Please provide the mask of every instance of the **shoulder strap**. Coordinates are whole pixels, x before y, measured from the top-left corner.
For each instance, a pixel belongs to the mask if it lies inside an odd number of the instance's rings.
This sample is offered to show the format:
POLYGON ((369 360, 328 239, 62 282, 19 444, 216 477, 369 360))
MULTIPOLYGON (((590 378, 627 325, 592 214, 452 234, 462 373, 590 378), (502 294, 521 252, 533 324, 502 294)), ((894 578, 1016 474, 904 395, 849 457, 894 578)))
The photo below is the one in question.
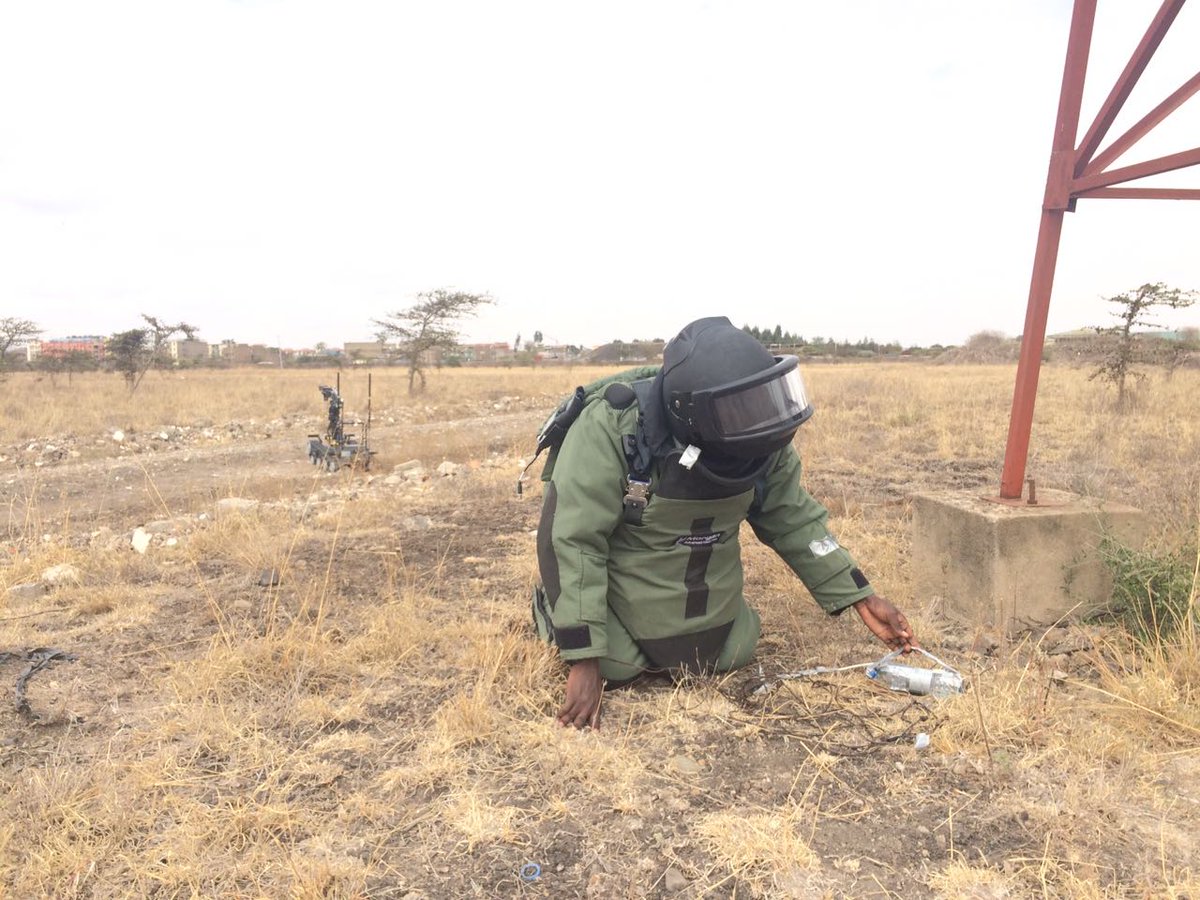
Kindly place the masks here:
POLYGON ((622 436, 622 444, 627 463, 626 491, 623 501, 623 518, 627 524, 638 526, 642 524, 644 511, 650 499, 650 484, 653 455, 645 432, 644 411, 648 403, 652 402, 652 392, 653 380, 648 378, 632 382, 631 386, 638 402, 638 414, 635 434, 622 436))

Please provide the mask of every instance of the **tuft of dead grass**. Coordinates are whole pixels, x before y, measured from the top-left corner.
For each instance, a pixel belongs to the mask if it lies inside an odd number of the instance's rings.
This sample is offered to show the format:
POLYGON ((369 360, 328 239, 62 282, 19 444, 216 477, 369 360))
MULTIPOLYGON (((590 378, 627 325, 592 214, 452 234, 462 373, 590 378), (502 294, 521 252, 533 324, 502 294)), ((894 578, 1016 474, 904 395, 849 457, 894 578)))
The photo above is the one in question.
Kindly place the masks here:
POLYGON ((735 809, 706 815, 696 825, 697 832, 716 865, 728 871, 741 882, 747 884, 760 896, 771 896, 777 891, 786 896, 786 886, 819 867, 820 861, 803 835, 816 827, 812 812, 794 804, 773 811, 739 810, 735 809))

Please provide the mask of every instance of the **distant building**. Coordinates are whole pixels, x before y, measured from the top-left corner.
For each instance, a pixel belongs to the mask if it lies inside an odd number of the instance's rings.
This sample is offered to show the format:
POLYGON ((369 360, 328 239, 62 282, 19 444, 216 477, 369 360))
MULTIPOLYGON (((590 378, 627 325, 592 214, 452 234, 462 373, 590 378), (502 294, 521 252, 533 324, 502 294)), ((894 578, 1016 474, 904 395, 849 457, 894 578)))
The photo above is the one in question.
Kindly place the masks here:
POLYGON ((169 340, 167 346, 168 354, 171 360, 177 364, 181 362, 199 360, 204 359, 210 355, 209 350, 210 346, 207 342, 196 340, 187 339, 183 340, 169 340))
POLYGON ((220 361, 225 365, 280 364, 280 359, 285 353, 290 356, 292 351, 283 351, 279 348, 258 344, 250 345, 227 339, 217 344, 208 345, 208 354, 211 359, 220 361))
POLYGON ((485 364, 510 361, 514 358, 514 352, 509 344, 501 342, 462 345, 458 350, 464 363, 485 364))
POLYGON ((584 352, 582 348, 574 345, 549 345, 536 347, 535 358, 540 362, 566 362, 577 361, 584 352))
POLYGON ((386 344, 380 340, 370 342, 346 342, 343 346, 343 352, 346 357, 354 362, 370 363, 385 360, 388 354, 386 344))
POLYGON ((71 336, 64 338, 30 343, 26 348, 26 359, 31 362, 41 357, 64 357, 73 353, 85 353, 102 362, 105 357, 106 338, 99 336, 71 336))
POLYGON ((1057 344, 1074 345, 1095 341, 1098 333, 1096 328, 1080 328, 1074 330, 1047 335, 1044 342, 1049 345, 1057 344))

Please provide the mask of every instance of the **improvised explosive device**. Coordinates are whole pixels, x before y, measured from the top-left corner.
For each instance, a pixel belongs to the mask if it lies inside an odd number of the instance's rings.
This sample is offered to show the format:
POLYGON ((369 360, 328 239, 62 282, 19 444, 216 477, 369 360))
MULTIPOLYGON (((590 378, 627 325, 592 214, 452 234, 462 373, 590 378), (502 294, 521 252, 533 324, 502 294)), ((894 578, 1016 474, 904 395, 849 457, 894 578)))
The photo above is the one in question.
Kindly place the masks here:
POLYGON ((323 398, 328 404, 328 418, 325 434, 308 434, 308 455, 312 465, 324 465, 327 471, 337 471, 343 466, 359 465, 364 471, 368 470, 373 453, 368 444, 371 421, 371 399, 372 391, 371 374, 368 375, 367 412, 361 439, 353 434, 345 434, 344 403, 340 393, 340 371, 334 388, 324 385, 318 386, 323 398))

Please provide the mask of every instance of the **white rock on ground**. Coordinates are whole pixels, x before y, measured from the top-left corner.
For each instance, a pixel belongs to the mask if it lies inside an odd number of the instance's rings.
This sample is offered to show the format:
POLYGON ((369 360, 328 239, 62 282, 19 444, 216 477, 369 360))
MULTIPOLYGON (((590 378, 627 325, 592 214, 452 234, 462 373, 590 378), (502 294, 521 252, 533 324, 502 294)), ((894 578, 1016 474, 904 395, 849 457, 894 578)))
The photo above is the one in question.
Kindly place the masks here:
POLYGON ((453 477, 457 475, 463 466, 450 461, 445 461, 438 466, 436 471, 440 476, 447 477, 453 477))
POLYGON ((46 586, 40 582, 30 582, 10 586, 5 594, 10 600, 19 601, 35 600, 45 595, 47 591, 46 586))
POLYGON ((139 527, 133 530, 131 538, 131 545, 134 550, 140 554, 145 554, 151 543, 151 535, 144 529, 139 527))
POLYGON ((417 459, 413 459, 402 463, 398 464, 393 467, 393 473, 402 474, 410 470, 423 467, 421 461, 417 459))
POLYGON ((49 567, 41 573, 41 579, 45 584, 53 586, 67 583, 78 584, 80 580, 79 570, 73 565, 64 563, 49 567))

